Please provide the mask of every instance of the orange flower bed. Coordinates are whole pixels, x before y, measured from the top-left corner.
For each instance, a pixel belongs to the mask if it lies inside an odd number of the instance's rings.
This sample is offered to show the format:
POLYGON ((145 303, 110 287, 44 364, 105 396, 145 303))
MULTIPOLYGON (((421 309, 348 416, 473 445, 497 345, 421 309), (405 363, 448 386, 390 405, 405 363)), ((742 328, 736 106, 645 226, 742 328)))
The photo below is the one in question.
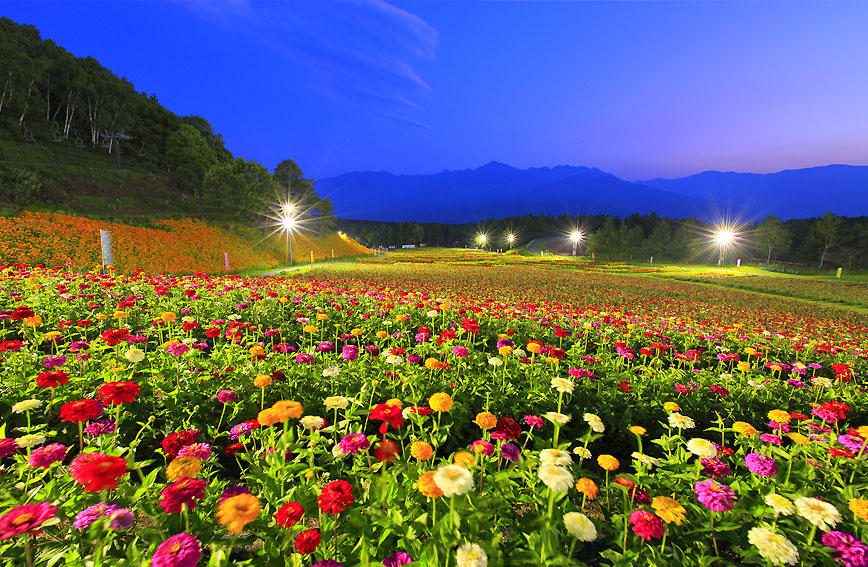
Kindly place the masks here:
MULTIPOLYGON (((0 218, 0 262, 72 266, 78 268, 91 269, 100 265, 99 229, 111 232, 114 265, 120 272, 129 272, 137 268, 150 272, 188 273, 193 272, 219 273, 224 270, 224 251, 229 253, 230 267, 234 270, 258 266, 278 266, 284 260, 272 249, 267 249, 248 239, 198 220, 155 220, 156 228, 146 228, 53 213, 24 212, 20 217, 0 218)), ((335 256, 365 253, 369 251, 350 238, 333 235, 324 238, 293 237, 293 257, 300 261, 309 260, 312 249, 316 259, 329 258, 333 248, 335 256)))

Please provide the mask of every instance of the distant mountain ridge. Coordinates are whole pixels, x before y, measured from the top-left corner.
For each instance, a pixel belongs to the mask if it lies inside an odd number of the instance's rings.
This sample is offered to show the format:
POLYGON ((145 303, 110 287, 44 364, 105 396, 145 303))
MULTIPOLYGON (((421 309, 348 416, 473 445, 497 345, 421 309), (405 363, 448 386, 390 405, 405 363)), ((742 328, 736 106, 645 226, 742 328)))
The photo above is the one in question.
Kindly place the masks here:
POLYGON ((692 216, 705 220, 714 220, 722 214, 749 220, 773 213, 784 218, 803 218, 819 216, 828 210, 840 215, 857 216, 868 214, 868 166, 830 165, 764 174, 709 171, 681 178, 628 182, 597 168, 564 165, 553 167, 519 169, 493 160, 478 168, 417 175, 396 175, 386 172, 352 172, 316 181, 316 189, 320 195, 331 198, 338 217, 369 220, 465 223, 491 218, 529 214, 606 214, 624 216, 635 212, 677 218, 692 216))

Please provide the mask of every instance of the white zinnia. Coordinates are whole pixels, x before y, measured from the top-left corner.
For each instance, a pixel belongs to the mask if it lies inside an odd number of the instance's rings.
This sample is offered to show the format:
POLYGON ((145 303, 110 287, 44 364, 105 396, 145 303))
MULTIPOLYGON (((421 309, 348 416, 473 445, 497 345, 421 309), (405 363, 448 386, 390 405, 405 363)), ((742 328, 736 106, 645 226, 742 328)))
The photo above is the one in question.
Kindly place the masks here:
POLYGON ((340 368, 333 366, 327 366, 322 372, 322 377, 337 377, 340 373, 340 368))
POLYGON ((136 363, 140 362, 145 358, 145 354, 142 350, 135 347, 131 347, 131 348, 127 350, 124 356, 128 361, 132 363, 136 363))
POLYGON ((764 497, 764 501, 768 505, 778 514, 786 516, 792 515, 795 510, 791 501, 785 497, 775 493, 770 493, 764 497))
POLYGON ((642 464, 649 467, 659 466, 660 462, 657 458, 651 457, 645 454, 637 452, 633 452, 631 456, 642 464))
POLYGON ((349 406, 349 402, 348 398, 341 396, 325 397, 324 404, 327 410, 342 410, 349 406))
POLYGON ((695 423, 692 419, 681 414, 676 411, 668 416, 668 421, 670 426, 674 428, 683 429, 691 429, 695 427, 695 423))
POLYGON ((325 424, 325 420, 321 417, 308 415, 301 418, 298 422, 306 429, 317 429, 322 428, 325 424))
POLYGON ((464 495, 471 490, 474 484, 472 474, 466 469, 460 466, 454 465, 447 465, 439 468, 436 472, 433 479, 436 485, 443 491, 444 495, 448 497, 464 495))
POLYGON ((588 424, 594 432, 599 433, 605 432, 605 427, 600 417, 595 414, 589 413, 585 413, 583 418, 588 424))
POLYGON ((691 438, 686 445, 688 450, 695 455, 701 458, 714 458, 717 454, 717 449, 712 442, 701 438, 691 438))
POLYGON ((597 531, 595 526, 591 520, 583 514, 578 512, 570 512, 563 516, 565 526, 568 532, 580 541, 587 542, 594 541, 597 537, 597 531))
POLYGON ((464 544, 458 548, 456 558, 458 567, 487 567, 488 563, 487 555, 481 547, 475 544, 464 544))
POLYGON ((502 360, 496 357, 491 357, 493 358, 489 358, 488 363, 490 365, 495 366, 493 367, 498 367, 502 366, 503 362, 502 360))
POLYGON ((41 407, 43 403, 41 400, 32 399, 19 402, 13 405, 11 409, 13 413, 21 413, 31 411, 37 409, 41 407))
POLYGON ((798 514, 822 530, 826 530, 830 527, 837 525, 841 520, 840 512, 831 504, 815 498, 801 497, 794 501, 798 514))
POLYGON ((551 464, 546 464, 539 467, 538 475, 545 485, 554 492, 566 492, 573 486, 573 477, 565 468, 551 464))
POLYGON ((799 555, 797 548, 785 537, 766 528, 754 527, 748 533, 748 541, 758 549, 761 556, 775 564, 794 565, 798 561, 799 555))
POLYGON ((397 355, 391 355, 391 354, 386 357, 386 363, 392 365, 396 365, 401 363, 402 361, 402 357, 397 355))
POLYGON ((551 387, 561 393, 572 393, 574 389, 574 383, 568 379, 556 377, 551 380, 551 387))
POLYGON ((554 423, 561 425, 564 425, 570 421, 571 417, 567 415, 555 412, 546 412, 543 417, 554 423))
POLYGON ((46 437, 42 435, 34 434, 28 434, 16 439, 16 443, 19 448, 31 448, 35 446, 43 443, 46 441, 46 437))
POLYGON ((583 459, 589 459, 593 456, 590 450, 583 446, 579 446, 573 449, 573 453, 577 455, 583 459))
POLYGON ((541 451, 539 456, 541 464, 545 465, 552 464, 550 465, 565 466, 571 464, 572 460, 570 454, 564 451, 556 449, 545 449, 541 451))

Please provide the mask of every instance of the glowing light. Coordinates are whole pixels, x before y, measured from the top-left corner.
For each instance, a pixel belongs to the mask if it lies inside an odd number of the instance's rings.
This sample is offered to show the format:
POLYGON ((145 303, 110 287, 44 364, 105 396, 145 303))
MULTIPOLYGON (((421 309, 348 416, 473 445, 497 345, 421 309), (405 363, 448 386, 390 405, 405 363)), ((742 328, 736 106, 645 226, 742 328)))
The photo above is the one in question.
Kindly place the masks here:
POLYGON ((735 234, 731 231, 727 230, 723 230, 716 233, 715 237, 715 241, 721 246, 725 246, 733 242, 735 238, 735 234))
POLYGON ((285 230, 290 231, 295 227, 295 219, 289 216, 281 218, 281 223, 285 230))
POLYGON ((516 238, 515 234, 511 233, 510 232, 507 236, 507 240, 510 244, 514 243, 514 242, 516 238))
POLYGON ((485 244, 487 241, 487 235, 484 233, 480 234, 479 234, 477 238, 480 243, 485 244))
POLYGON ((573 231, 571 234, 570 239, 575 243, 579 242, 582 238, 583 234, 579 231, 573 231))
POLYGON ((282 205, 283 212, 288 215, 288 214, 292 213, 295 209, 295 205, 291 203, 286 203, 282 205))

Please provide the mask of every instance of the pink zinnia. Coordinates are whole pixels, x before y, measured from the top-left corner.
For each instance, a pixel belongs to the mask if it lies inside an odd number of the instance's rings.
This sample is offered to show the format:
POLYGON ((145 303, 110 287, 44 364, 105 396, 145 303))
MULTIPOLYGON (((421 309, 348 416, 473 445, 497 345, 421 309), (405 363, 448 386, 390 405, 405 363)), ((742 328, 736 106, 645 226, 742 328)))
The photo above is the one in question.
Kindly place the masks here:
POLYGON ((188 510, 193 510, 199 501, 203 499, 205 495, 205 489, 208 483, 200 479, 185 477, 165 487, 161 493, 162 499, 159 503, 166 513, 180 514, 182 510, 182 505, 186 505, 188 510))
POLYGON ((761 476, 774 476, 777 472, 777 465, 775 460, 768 456, 757 453, 748 453, 744 459, 747 467, 754 473, 761 476))
POLYGON ((645 510, 636 510, 630 514, 629 520, 632 525, 632 529, 638 536, 650 541, 652 539, 658 539, 662 537, 664 533, 664 528, 662 520, 655 515, 645 510))
POLYGON ((342 356, 345 360, 349 361, 356 360, 359 355, 359 350, 357 346, 353 345, 347 345, 342 348, 342 356))
POLYGON ((469 350, 465 347, 457 346, 453 348, 453 354, 458 357, 463 358, 468 356, 469 352, 469 350))
POLYGON ((474 453, 481 453, 486 456, 490 456, 494 454, 495 446, 491 443, 484 440, 477 440, 472 443, 471 448, 474 453))
POLYGON ((46 469, 53 463, 62 461, 65 457, 67 452, 67 447, 62 444, 54 443, 35 450, 33 452, 28 460, 29 466, 46 469))
POLYGON ((202 555, 201 545, 197 538, 187 533, 181 533, 169 538, 159 545, 154 554, 151 561, 151 567, 195 567, 200 559, 202 555))
POLYGON ((188 456, 192 456, 204 461, 210 458, 212 451, 210 445, 206 443, 196 443, 182 447, 178 452, 178 457, 188 456))
POLYGON ((237 400, 238 396, 234 391, 230 390, 222 390, 217 393, 217 399, 219 402, 224 404, 233 402, 237 400))
POLYGON ((15 454, 18 449, 17 443, 14 438, 0 438, 0 459, 4 458, 10 455, 15 454))
POLYGON ((350 434, 343 437, 339 444, 340 449, 347 454, 357 454, 368 449, 370 447, 370 443, 365 435, 360 433, 350 434))
POLYGON ((37 529, 48 519, 55 517, 57 508, 46 502, 19 505, 0 516, 0 540, 8 539, 17 535, 24 533, 30 533, 37 534, 41 531, 37 529))
POLYGON ((530 426, 532 430, 533 428, 541 428, 544 424, 543 418, 538 416, 532 415, 526 415, 523 419, 526 425, 530 426))
POLYGON ((735 498, 734 492, 728 487, 717 483, 713 481, 698 481, 695 485, 694 490, 699 501, 712 511, 727 511, 732 508, 735 498))

